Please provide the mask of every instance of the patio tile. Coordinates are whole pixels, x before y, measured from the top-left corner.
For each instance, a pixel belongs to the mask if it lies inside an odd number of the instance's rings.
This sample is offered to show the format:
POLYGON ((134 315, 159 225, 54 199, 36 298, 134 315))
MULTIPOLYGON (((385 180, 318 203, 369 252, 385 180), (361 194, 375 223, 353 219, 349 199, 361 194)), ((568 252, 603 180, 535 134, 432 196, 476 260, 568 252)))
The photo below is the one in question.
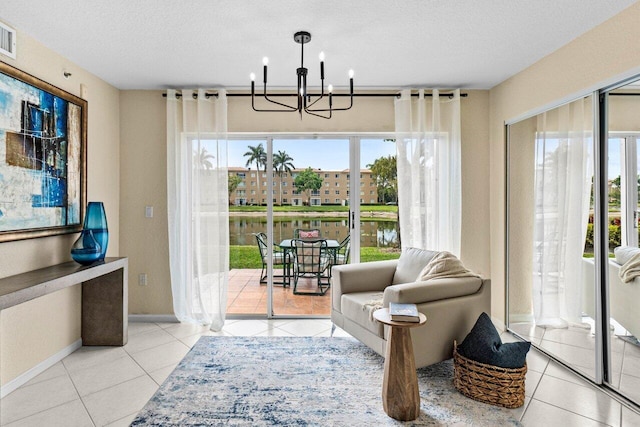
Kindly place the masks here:
MULTIPOLYGON (((233 274, 230 274, 229 290, 227 304, 227 313, 232 314, 266 314, 267 300, 268 296, 266 284, 259 284, 260 270, 252 269, 232 270, 233 274)), ((273 306, 276 314, 315 315, 329 315, 331 301, 330 288, 324 296, 306 295, 294 295, 292 287, 273 286, 273 306)), ((300 290, 317 291, 317 282, 313 279, 302 278, 299 282, 300 290)))

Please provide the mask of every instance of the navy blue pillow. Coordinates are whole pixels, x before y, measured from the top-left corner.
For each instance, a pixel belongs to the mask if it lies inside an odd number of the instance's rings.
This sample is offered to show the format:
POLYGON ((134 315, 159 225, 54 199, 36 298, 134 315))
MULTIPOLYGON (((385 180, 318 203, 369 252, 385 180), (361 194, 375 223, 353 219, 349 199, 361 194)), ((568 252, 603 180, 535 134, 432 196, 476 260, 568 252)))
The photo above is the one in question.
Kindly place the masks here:
POLYGON ((521 368, 525 365, 527 352, 529 351, 531 343, 526 341, 503 344, 499 334, 488 315, 483 312, 479 317, 471 331, 457 348, 458 353, 467 358, 478 362, 504 368, 521 368))

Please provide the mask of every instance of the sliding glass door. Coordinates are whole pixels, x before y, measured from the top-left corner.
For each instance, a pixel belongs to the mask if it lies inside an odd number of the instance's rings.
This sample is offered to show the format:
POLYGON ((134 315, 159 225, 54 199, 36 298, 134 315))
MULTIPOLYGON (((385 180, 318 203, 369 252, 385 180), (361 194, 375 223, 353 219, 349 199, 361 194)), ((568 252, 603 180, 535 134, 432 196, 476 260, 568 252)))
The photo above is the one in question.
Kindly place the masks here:
POLYGON ((263 317, 267 315, 267 287, 269 270, 266 235, 267 228, 266 191, 266 174, 265 170, 267 138, 246 138, 238 139, 230 138, 228 145, 228 161, 229 165, 228 176, 230 259, 227 311, 228 315, 256 316, 263 317))
POLYGON ((365 262, 398 258, 400 253, 400 244, 398 216, 398 192, 397 181, 396 148, 395 140, 380 138, 364 138, 360 140, 360 161, 358 167, 359 173, 356 190, 360 206, 360 241, 359 262, 365 262))
POLYGON ((231 138, 229 145, 229 181, 231 269, 230 276, 228 314, 248 316, 324 316, 330 316, 331 268, 338 264, 398 258, 400 254, 397 223, 397 200, 394 141, 383 137, 286 135, 257 138, 231 138), (312 235, 326 241, 327 247, 318 267, 302 273, 295 257, 295 239, 303 236, 311 240, 312 235))
POLYGON ((350 238, 349 216, 352 205, 350 187, 350 138, 301 137, 273 138, 271 150, 273 162, 271 187, 273 228, 272 233, 276 250, 282 251, 285 263, 283 275, 274 281, 272 296, 273 316, 329 316, 331 306, 331 269, 336 260, 342 242, 348 242, 350 238))

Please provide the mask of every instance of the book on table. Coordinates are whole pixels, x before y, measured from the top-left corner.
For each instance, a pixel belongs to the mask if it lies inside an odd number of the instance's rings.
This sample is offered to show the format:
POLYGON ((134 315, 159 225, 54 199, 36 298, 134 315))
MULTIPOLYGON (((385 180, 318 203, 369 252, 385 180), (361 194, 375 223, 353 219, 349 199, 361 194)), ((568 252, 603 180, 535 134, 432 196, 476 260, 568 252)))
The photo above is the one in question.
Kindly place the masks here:
POLYGON ((417 323, 419 322, 419 315, 416 304, 406 303, 395 303, 391 302, 389 305, 389 312, 391 320, 394 321, 412 322, 417 323))

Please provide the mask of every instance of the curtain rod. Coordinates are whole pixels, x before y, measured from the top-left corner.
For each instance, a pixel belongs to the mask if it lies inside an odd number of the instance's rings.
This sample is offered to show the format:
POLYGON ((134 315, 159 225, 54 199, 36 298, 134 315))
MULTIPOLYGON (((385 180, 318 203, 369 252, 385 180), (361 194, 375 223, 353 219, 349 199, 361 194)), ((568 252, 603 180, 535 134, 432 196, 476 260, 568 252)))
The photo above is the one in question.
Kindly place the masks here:
MULTIPOLYGON (((354 93, 353 97, 393 97, 400 98, 400 93, 368 93, 358 94, 354 93)), ((268 97, 296 97, 299 95, 293 93, 283 94, 274 93, 276 94, 269 94, 268 97)), ((227 97, 250 97, 251 93, 227 93, 227 97)), ((350 94, 332 94, 333 97, 350 97, 350 94)), ((205 93, 206 98, 219 96, 215 93, 205 93)), ((450 93, 446 93, 439 96, 451 98, 455 95, 450 93)), ((459 97, 467 97, 468 93, 461 93, 459 97)), ((317 97, 321 95, 319 94, 307 94, 312 97, 317 97)), ((433 97, 432 93, 426 94, 425 92, 424 97, 433 97)), ((176 97, 180 98, 183 95, 180 93, 176 93, 176 97)), ((192 98, 197 99, 198 95, 194 93, 192 98)), ((416 97, 420 94, 411 94, 412 97, 416 97)), ((162 96, 166 97, 167 93, 163 93, 162 96)), ((256 95, 256 97, 260 97, 264 95, 256 95)))

